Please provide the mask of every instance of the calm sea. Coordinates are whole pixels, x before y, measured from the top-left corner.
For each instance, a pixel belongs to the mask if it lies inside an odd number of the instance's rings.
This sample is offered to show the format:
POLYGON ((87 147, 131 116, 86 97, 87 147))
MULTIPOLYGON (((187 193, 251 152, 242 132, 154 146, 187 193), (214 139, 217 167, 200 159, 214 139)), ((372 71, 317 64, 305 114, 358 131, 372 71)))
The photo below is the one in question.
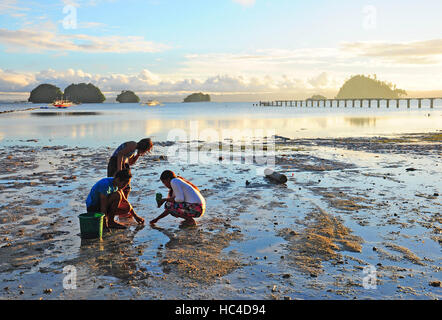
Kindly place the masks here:
POLYGON ((254 137, 277 135, 292 138, 312 138, 389 135, 395 135, 405 133, 432 132, 442 129, 442 101, 437 100, 432 110, 425 101, 421 110, 414 103, 408 110, 404 100, 398 109, 393 103, 388 110, 384 104, 379 107, 324 107, 257 107, 250 103, 166 103, 161 106, 150 107, 145 105, 108 103, 100 104, 83 104, 64 109, 59 109, 43 104, 0 104, 0 111, 17 110, 13 112, 0 114, 0 144, 6 145, 26 144, 84 146, 114 146, 122 141, 135 140, 145 137, 151 137, 157 141, 197 140, 212 141, 222 140, 229 138, 241 140, 250 135, 254 137))

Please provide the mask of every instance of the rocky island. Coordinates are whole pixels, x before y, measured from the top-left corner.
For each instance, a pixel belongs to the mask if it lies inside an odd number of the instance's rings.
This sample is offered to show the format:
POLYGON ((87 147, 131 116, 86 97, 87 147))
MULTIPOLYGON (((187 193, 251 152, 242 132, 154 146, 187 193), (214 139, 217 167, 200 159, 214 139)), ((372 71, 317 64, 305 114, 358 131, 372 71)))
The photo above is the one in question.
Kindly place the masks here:
POLYGON ((327 100, 327 99, 325 96, 321 95, 313 95, 313 96, 307 99, 308 100, 310 101, 311 100, 315 101, 320 100, 327 100))
POLYGON ((37 103, 51 103, 55 101, 63 98, 63 92, 57 87, 53 85, 49 84, 41 84, 31 91, 30 96, 28 99, 28 102, 37 103))
POLYGON ((71 101, 75 103, 101 103, 106 100, 104 96, 99 88, 90 83, 89 84, 81 83, 79 84, 72 84, 67 87, 64 92, 64 99, 71 101))
POLYGON ((117 96, 116 101, 120 102, 121 103, 138 103, 140 102, 140 98, 132 91, 128 90, 124 90, 117 96))
POLYGON ((209 102, 211 101, 210 96, 211 95, 205 94, 201 93, 194 93, 186 97, 183 102, 209 102))
POLYGON ((400 98, 407 95, 406 91, 401 89, 397 89, 395 85, 391 83, 387 83, 376 79, 376 74, 373 78, 362 75, 356 75, 347 80, 340 89, 335 99, 348 99, 373 98, 396 99, 400 98))

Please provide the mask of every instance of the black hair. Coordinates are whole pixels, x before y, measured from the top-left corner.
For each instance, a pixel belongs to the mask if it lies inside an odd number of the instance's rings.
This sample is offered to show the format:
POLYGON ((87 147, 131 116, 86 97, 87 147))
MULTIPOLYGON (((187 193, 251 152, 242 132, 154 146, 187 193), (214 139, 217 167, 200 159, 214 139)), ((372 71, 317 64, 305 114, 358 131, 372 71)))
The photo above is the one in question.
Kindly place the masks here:
POLYGON ((153 144, 150 138, 146 138, 141 140, 137 143, 137 149, 142 152, 149 151, 153 146, 153 144))
POLYGON ((127 181, 132 178, 132 176, 130 170, 131 169, 124 169, 119 171, 115 174, 115 178, 117 178, 121 181, 127 181))
MULTIPOLYGON (((192 187, 198 191, 200 189, 191 182, 184 178, 180 176, 177 176, 174 172, 169 170, 164 170, 160 177, 160 180, 164 181, 168 180, 172 180, 173 178, 177 178, 187 183, 192 186, 192 187)), ((172 190, 170 188, 170 195, 172 190)))
POLYGON ((169 170, 164 170, 166 171, 163 171, 160 177, 160 180, 165 181, 165 180, 169 180, 177 177, 175 173, 174 172, 169 170))

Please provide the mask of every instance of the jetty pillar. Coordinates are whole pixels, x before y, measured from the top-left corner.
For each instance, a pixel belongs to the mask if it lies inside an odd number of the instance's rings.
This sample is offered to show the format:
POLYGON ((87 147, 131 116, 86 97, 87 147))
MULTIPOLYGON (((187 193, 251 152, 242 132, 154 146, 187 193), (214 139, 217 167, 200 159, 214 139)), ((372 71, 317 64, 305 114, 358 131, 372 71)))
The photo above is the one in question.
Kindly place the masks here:
POLYGON ((410 106, 410 100, 412 99, 407 99, 407 107, 409 110, 410 106))
POLYGON ((378 99, 377 100, 377 108, 380 108, 380 101, 382 100, 378 99))
POLYGON ((388 99, 386 100, 387 104, 387 108, 389 108, 390 100, 388 99))
POLYGON ((418 108, 421 108, 422 104, 422 99, 419 98, 418 101, 418 108))
POLYGON ((360 102, 360 108, 364 107, 363 106, 363 99, 361 99, 360 102))
POLYGON ((434 104, 434 98, 430 98, 430 108, 433 108, 434 104))

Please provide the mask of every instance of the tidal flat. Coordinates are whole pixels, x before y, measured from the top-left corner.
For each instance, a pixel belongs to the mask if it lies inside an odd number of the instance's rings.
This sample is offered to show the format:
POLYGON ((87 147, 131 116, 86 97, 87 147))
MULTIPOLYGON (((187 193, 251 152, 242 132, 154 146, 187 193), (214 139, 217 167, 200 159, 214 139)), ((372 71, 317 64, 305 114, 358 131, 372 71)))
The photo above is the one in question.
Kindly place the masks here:
POLYGON ((264 165, 237 160, 223 161, 214 147, 215 161, 204 163, 176 163, 159 156, 167 154, 168 143, 158 143, 154 154, 141 158, 133 168, 132 192, 129 199, 138 214, 146 219, 145 227, 133 225, 126 230, 114 230, 104 235, 102 240, 81 240, 78 215, 85 212, 85 200, 92 185, 106 174, 107 161, 112 149, 104 147, 43 146, 38 139, 1 147, 0 190, 0 299, 322 299, 441 299, 441 269, 442 221, 441 212, 442 150, 441 131, 431 133, 355 138, 293 139, 277 137, 275 147, 275 169, 289 178, 286 184, 276 184, 259 174, 264 165), (155 193, 167 191, 158 178, 164 169, 171 169, 199 186, 207 202, 207 210, 194 227, 182 227, 178 219, 167 217, 152 227, 147 222, 160 213, 155 201, 155 193), (75 270, 75 288, 64 288, 70 270, 75 270))

